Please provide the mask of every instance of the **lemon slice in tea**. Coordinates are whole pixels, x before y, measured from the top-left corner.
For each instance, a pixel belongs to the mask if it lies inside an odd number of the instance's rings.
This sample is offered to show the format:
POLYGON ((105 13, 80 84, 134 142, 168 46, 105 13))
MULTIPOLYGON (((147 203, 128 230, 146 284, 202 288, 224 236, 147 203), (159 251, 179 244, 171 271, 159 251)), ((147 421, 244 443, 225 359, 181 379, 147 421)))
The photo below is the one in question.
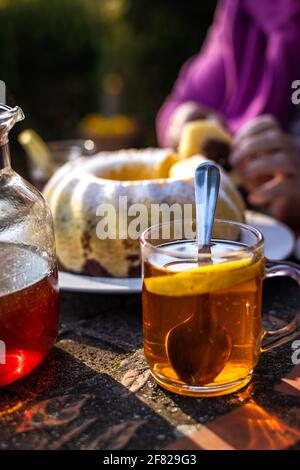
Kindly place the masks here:
MULTIPOLYGON (((259 261, 254 262, 252 256, 247 258, 215 264, 205 265, 181 272, 177 272, 173 274, 164 274, 160 276, 149 277, 144 279, 145 288, 151 293, 159 295, 180 297, 183 296, 203 294, 226 289, 244 283, 253 279, 262 274, 263 262, 261 258, 259 261)), ((165 273, 171 273, 166 270, 165 273)))

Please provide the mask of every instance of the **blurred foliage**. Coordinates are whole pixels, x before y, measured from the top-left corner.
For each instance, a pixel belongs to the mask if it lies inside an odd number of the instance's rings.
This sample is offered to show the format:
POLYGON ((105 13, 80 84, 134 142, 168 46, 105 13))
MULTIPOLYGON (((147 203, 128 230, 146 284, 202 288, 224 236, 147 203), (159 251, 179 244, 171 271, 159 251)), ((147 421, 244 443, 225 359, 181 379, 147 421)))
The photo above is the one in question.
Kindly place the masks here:
POLYGON ((191 56, 199 51, 207 30, 212 21, 216 0, 190 0, 186 2, 179 0, 101 0, 100 5, 103 35, 101 68, 103 75, 109 72, 119 73, 124 81, 124 107, 127 112, 135 113, 143 118, 148 129, 152 130, 152 140, 154 132, 154 120, 157 112, 165 97, 169 93, 183 63, 191 56))
POLYGON ((57 138, 73 134, 79 118, 88 110, 94 109, 97 105, 97 71, 101 55, 99 37, 99 20, 93 16, 82 0, 15 0, 6 2, 0 1, 0 35, 1 79, 6 82, 8 89, 8 103, 16 102, 23 107, 26 117, 26 126, 32 126, 47 138, 57 138))
POLYGON ((216 0, 198 1, 164 0, 0 0, 0 36, 1 68, 0 79, 5 81, 15 101, 23 107, 27 118, 25 126, 32 126, 46 138, 74 137, 79 119, 89 112, 101 111, 101 103, 105 108, 105 95, 122 94, 122 105, 119 111, 139 116, 150 130, 149 142, 154 135, 154 119, 159 107, 171 88, 183 62, 199 50, 208 26, 211 22, 216 0))

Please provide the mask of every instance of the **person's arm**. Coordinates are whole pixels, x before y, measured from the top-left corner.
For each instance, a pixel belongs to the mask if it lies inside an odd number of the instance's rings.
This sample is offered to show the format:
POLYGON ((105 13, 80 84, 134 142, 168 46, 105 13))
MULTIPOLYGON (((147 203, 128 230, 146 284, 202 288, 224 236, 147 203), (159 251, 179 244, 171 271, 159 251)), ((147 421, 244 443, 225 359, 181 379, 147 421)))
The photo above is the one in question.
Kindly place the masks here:
POLYGON ((160 145, 166 147, 170 146, 175 147, 177 146, 180 130, 185 122, 192 120, 206 118, 207 115, 218 114, 212 110, 217 109, 224 95, 225 80, 224 67, 220 49, 217 44, 215 27, 213 26, 201 51, 198 55, 188 61, 183 67, 172 91, 160 110, 157 119, 157 136, 160 145))

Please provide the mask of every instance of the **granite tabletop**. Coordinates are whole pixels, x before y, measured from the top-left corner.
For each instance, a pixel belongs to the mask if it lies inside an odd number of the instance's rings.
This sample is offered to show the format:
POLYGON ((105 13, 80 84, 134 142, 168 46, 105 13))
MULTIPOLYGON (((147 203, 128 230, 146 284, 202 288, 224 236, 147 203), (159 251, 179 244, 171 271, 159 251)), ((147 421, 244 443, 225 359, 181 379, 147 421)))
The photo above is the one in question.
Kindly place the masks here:
MULTIPOLYGON (((185 449, 300 449, 300 364, 293 364, 291 343, 262 355, 252 381, 246 388, 231 395, 215 398, 187 398, 168 393, 155 384, 148 370, 143 353, 141 299, 140 295, 122 296, 112 296, 93 294, 65 293, 61 292, 61 327, 56 346, 42 365, 27 377, 0 390, 0 449, 185 449)), ((266 282, 264 290, 264 313, 268 312, 272 323, 277 325, 296 314, 300 304, 300 295, 295 282, 285 279, 273 279, 266 282)))

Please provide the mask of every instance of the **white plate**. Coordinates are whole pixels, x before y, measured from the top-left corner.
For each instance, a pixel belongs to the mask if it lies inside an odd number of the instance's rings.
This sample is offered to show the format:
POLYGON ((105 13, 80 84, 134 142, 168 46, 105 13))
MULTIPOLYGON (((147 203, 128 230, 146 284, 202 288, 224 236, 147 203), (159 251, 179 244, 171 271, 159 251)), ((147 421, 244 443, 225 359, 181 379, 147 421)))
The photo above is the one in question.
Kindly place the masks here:
POLYGON ((246 223, 258 229, 263 234, 265 241, 265 254, 268 259, 281 260, 288 258, 293 252, 295 244, 295 237, 293 231, 288 226, 267 215, 252 211, 246 211, 246 223))
POLYGON ((125 279, 102 277, 95 277, 63 272, 59 272, 59 285, 61 290, 68 291, 82 292, 119 294, 140 293, 142 288, 142 282, 140 278, 125 278, 125 279))
MULTIPOLYGON (((94 277, 74 274, 63 272, 59 272, 59 284, 61 289, 65 291, 85 292, 118 294, 124 294, 141 293, 142 283, 140 278, 129 278, 123 279, 99 277, 94 277)), ((295 240, 293 232, 284 224, 266 215, 256 212, 246 211, 246 223, 261 231, 265 238, 265 253, 268 258, 281 260, 286 258, 293 252, 295 240)))

